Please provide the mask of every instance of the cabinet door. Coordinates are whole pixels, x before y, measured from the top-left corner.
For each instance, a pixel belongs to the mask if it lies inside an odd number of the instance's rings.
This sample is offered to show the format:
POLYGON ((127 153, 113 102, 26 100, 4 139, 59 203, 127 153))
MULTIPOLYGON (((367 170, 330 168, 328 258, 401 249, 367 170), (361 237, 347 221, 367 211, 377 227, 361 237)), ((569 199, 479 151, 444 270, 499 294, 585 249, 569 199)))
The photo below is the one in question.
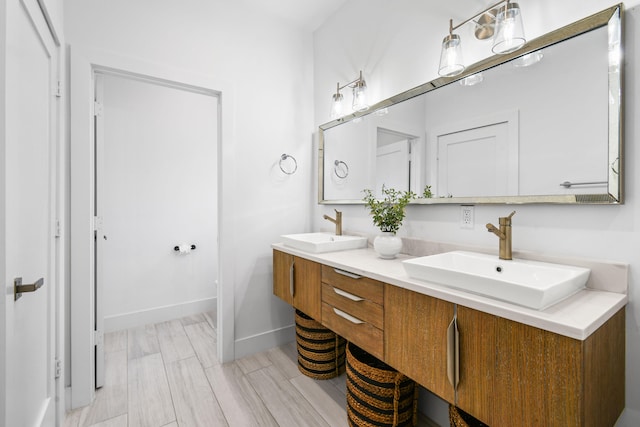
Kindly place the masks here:
POLYGON ((321 321, 321 265, 315 262, 294 256, 274 249, 273 254, 273 293, 288 303, 292 305, 317 321, 321 321))
POLYGON ((464 307, 459 306, 457 312, 460 335, 460 382, 457 392, 457 405, 492 427, 509 426, 583 426, 581 415, 583 353, 580 341, 464 307))
POLYGON ((289 304, 293 306, 293 294, 291 291, 291 270, 293 263, 293 256, 289 254, 275 250, 273 252, 273 293, 280 298, 289 304))
POLYGON ((391 285, 385 285, 385 327, 384 331, 385 353, 385 361, 390 365, 449 402, 454 403, 454 388, 449 382, 447 376, 447 329, 453 318, 454 310, 454 304, 391 285))
POLYGON ((321 295, 321 264, 298 257, 293 257, 294 285, 294 306, 317 321, 321 321, 322 306, 321 295))

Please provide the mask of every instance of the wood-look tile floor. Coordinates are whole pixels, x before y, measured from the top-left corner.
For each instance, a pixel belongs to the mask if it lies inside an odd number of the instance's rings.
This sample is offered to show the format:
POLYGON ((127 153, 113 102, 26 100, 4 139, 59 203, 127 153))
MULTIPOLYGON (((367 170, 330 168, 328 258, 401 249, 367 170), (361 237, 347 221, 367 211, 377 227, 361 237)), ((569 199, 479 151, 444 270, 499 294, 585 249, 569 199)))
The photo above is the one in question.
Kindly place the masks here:
POLYGON ((188 317, 127 330, 105 334, 105 385, 97 391, 94 404, 68 412, 63 427, 206 427, 213 426, 252 427, 279 426, 283 427, 328 426, 344 427, 348 425, 346 411, 346 388, 345 375, 329 380, 314 380, 302 375, 298 369, 295 342, 225 364, 217 362, 215 318, 213 312, 188 317))

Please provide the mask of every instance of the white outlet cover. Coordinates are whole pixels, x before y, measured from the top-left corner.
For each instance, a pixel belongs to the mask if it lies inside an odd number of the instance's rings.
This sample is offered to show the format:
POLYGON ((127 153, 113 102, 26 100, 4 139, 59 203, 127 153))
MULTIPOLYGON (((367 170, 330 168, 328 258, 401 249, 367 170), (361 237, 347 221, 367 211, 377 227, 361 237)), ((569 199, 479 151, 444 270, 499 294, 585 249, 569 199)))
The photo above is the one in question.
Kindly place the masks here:
POLYGON ((461 228, 470 229, 474 228, 474 206, 465 205, 461 206, 460 226, 461 228))

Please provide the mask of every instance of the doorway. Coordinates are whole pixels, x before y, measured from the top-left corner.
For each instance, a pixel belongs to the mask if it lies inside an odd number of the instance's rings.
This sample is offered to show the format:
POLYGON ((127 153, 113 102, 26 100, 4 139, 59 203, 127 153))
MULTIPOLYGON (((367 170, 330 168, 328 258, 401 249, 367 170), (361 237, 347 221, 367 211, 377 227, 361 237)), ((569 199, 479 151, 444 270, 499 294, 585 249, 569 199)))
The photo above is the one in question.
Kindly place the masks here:
MULTIPOLYGON (((216 161, 209 165, 216 173, 217 181, 209 187, 219 200, 217 204, 216 245, 218 259, 209 260, 218 267, 216 304, 217 308, 217 344, 218 360, 225 362, 234 359, 234 320, 233 255, 231 251, 218 251, 219 247, 225 247, 233 242, 235 234, 234 227, 224 226, 232 216, 235 207, 233 190, 235 182, 231 173, 235 166, 235 156, 233 151, 234 129, 233 115, 234 107, 233 88, 227 82, 202 74, 93 49, 70 46, 70 171, 70 273, 68 289, 70 310, 67 316, 69 339, 66 344, 72 361, 69 367, 70 398, 69 408, 76 408, 90 404, 95 396, 96 343, 100 344, 100 337, 96 330, 95 302, 96 262, 96 235, 101 221, 95 217, 96 195, 96 153, 94 141, 96 133, 95 100, 96 87, 95 80, 96 73, 110 74, 217 98, 216 161)), ((181 259, 189 261, 191 255, 197 255, 197 250, 181 259)), ((188 243, 185 235, 180 243, 188 243)))
POLYGON ((96 328, 95 353, 96 389, 102 385, 104 377, 103 333, 172 319, 202 312, 216 312, 217 257, 217 173, 218 97, 213 94, 152 79, 98 70, 94 75, 95 93, 95 270, 95 316, 96 328))

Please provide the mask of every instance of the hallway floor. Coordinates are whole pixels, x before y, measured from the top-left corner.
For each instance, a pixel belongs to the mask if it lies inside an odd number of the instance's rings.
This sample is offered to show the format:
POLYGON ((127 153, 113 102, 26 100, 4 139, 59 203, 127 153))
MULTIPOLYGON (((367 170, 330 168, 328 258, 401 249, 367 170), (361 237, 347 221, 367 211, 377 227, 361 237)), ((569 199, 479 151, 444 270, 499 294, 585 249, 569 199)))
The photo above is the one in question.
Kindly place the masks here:
POLYGON ((187 427, 230 426, 234 427, 265 426, 295 427, 308 426, 347 426, 345 374, 332 380, 318 381, 302 375, 298 369, 295 342, 225 364, 220 364, 216 357, 215 314, 206 313, 137 328, 105 334, 105 386, 96 391, 96 398, 93 405, 77 409, 67 414, 63 427, 187 427))

